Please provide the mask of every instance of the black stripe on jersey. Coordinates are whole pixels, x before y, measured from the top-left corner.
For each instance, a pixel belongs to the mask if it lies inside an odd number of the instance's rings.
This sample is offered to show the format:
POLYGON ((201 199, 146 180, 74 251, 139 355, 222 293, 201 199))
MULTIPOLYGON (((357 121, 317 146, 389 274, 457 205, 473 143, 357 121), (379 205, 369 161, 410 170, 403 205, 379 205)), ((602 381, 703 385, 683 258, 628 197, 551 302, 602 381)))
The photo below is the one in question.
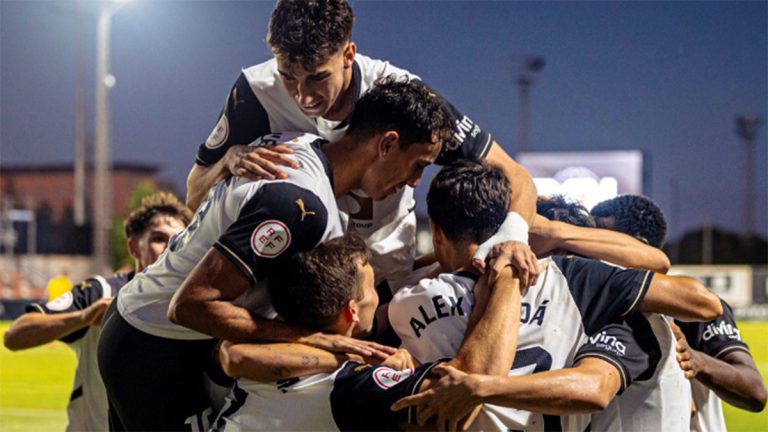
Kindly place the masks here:
POLYGON ((596 358, 606 362, 617 369, 619 373, 621 379, 621 383, 620 388, 617 394, 621 394, 628 386, 628 373, 622 363, 618 361, 614 358, 605 354, 596 352, 586 352, 576 356, 574 359, 574 364, 581 360, 585 358, 596 358))
POLYGON ((71 402, 78 398, 83 396, 83 387, 79 386, 72 391, 69 400, 69 402, 71 402))
POLYGON ((732 345, 724 348, 720 351, 711 357, 717 358, 715 359, 720 359, 731 352, 738 350, 745 352, 751 356, 751 352, 750 351, 746 346, 738 345, 732 345))
POLYGON ((329 142, 321 137, 310 143, 310 147, 314 152, 322 164, 325 172, 329 180, 332 189, 335 193, 334 179, 332 166, 323 151, 322 152, 321 147, 329 142))
POLYGON ((609 323, 636 310, 642 302, 650 284, 653 273, 646 270, 630 269, 624 269, 595 260, 574 256, 556 256, 551 259, 558 268, 566 280, 571 296, 577 307, 581 316, 585 331, 590 336, 609 323))
POLYGON ((223 429, 226 423, 226 418, 230 417, 236 413, 245 403, 249 394, 240 388, 235 381, 232 391, 233 398, 228 398, 225 405, 214 422, 215 427, 212 430, 218 431, 223 429))
POLYGON ((226 257, 254 283, 263 278, 271 271, 279 271, 282 264, 290 257, 297 252, 309 250, 318 244, 326 230, 328 218, 328 211, 320 199, 311 191, 292 183, 284 182, 270 182, 262 185, 243 207, 236 221, 231 224, 213 246, 226 257), (265 254, 264 245, 273 245, 272 255, 265 254))
POLYGON ((271 132, 268 113, 251 88, 245 75, 241 73, 230 91, 223 108, 217 118, 216 126, 222 117, 226 115, 228 127, 228 135, 224 142, 214 148, 207 147, 205 141, 199 146, 195 161, 199 165, 208 166, 218 162, 232 145, 245 145, 249 144, 259 137, 271 132))
MULTIPOLYGON (((432 369, 439 364, 447 360, 440 360, 433 363, 423 370, 421 374, 416 379, 412 385, 410 395, 416 394, 419 390, 424 379, 430 374, 432 369)), ((415 407, 409 407, 407 414, 407 424, 415 424, 415 414, 415 407)))
MULTIPOLYGON (((352 67, 352 96, 353 96, 352 100, 356 102, 360 98, 361 94, 361 88, 362 76, 359 64, 354 60, 352 67)), ((339 130, 347 127, 351 120, 355 105, 353 104, 352 108, 349 113, 347 117, 334 128, 335 130, 339 130)))

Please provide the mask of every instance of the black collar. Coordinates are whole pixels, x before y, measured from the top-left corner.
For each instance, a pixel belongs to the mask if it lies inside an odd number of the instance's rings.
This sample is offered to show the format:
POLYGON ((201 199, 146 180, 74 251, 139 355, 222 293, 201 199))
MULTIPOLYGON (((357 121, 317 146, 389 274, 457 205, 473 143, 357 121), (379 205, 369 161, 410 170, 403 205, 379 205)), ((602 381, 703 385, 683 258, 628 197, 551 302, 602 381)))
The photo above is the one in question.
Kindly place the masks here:
POLYGON ((360 98, 362 77, 359 65, 355 60, 352 66, 352 86, 353 98, 352 107, 348 116, 337 125, 334 129, 337 130, 342 129, 348 126, 350 122, 354 109, 356 102, 360 98))
POLYGON ((324 153, 321 148, 324 145, 328 143, 328 141, 322 138, 318 138, 310 144, 310 148, 315 152, 322 164, 326 174, 330 182, 333 191, 334 188, 334 180, 332 167, 327 157, 324 153))

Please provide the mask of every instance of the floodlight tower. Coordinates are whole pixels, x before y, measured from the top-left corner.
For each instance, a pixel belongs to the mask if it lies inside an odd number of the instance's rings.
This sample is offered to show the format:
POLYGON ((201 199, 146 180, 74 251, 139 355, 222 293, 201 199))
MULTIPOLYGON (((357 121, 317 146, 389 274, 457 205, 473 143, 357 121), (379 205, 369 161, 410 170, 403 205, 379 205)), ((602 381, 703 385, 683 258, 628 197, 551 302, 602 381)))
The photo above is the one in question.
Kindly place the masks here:
POLYGON ((96 104, 94 145, 95 149, 94 192, 93 210, 94 214, 93 252, 94 256, 94 270, 99 274, 109 271, 108 265, 109 259, 109 230, 111 226, 111 189, 109 135, 109 111, 108 90, 115 85, 115 77, 109 73, 109 46, 111 18, 129 0, 103 0, 99 5, 97 32, 96 104))
POLYGON ((737 117, 735 131, 741 139, 742 145, 742 170, 743 174, 742 179, 742 221, 746 232, 750 234, 753 230, 753 200, 755 197, 753 185, 754 181, 752 172, 754 155, 754 140, 756 136, 757 130, 761 122, 760 118, 755 115, 743 115, 737 117))
POLYGON ((512 60, 516 70, 515 81, 518 87, 518 91, 520 99, 520 115, 518 129, 519 136, 518 147, 518 152, 524 152, 528 150, 530 125, 530 87, 535 82, 534 76, 544 68, 546 62, 543 57, 531 55, 526 55, 519 59, 512 60))

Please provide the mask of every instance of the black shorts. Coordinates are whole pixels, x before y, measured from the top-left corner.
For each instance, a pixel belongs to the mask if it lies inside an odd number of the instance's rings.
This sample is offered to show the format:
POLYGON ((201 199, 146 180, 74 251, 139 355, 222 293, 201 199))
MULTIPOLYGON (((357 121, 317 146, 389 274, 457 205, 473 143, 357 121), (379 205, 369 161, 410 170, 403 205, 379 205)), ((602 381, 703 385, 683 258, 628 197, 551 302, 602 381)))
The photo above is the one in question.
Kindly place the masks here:
POLYGON ((100 372, 107 391, 110 415, 110 429, 117 431, 179 431, 206 431, 214 417, 204 382, 204 371, 210 363, 216 341, 212 339, 206 340, 179 340, 163 338, 147 334, 130 325, 117 310, 115 300, 105 315, 98 347, 98 360, 100 372))

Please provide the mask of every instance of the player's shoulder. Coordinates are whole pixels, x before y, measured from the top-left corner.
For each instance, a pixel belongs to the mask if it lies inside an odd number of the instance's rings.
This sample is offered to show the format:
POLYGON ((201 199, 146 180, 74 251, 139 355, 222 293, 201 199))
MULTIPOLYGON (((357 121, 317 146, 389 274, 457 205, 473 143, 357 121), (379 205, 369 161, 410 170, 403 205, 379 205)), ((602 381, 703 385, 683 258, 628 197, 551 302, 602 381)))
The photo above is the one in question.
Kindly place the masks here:
POLYGON ((410 298, 426 296, 430 296, 447 292, 454 293, 458 291, 465 292, 470 292, 477 281, 478 276, 468 272, 458 272, 454 273, 443 273, 433 278, 423 278, 416 283, 402 288, 394 295, 393 301, 403 301, 410 298))
POLYGON ((249 84, 255 91, 268 89, 279 86, 282 87, 278 76, 276 60, 273 58, 264 62, 242 69, 242 77, 246 79, 249 84))
POLYGON ((418 76, 404 69, 393 65, 385 60, 373 59, 367 56, 360 54, 356 54, 355 61, 359 67, 361 77, 366 86, 367 87, 373 84, 377 79, 392 75, 399 78, 404 78, 419 79, 418 76))

